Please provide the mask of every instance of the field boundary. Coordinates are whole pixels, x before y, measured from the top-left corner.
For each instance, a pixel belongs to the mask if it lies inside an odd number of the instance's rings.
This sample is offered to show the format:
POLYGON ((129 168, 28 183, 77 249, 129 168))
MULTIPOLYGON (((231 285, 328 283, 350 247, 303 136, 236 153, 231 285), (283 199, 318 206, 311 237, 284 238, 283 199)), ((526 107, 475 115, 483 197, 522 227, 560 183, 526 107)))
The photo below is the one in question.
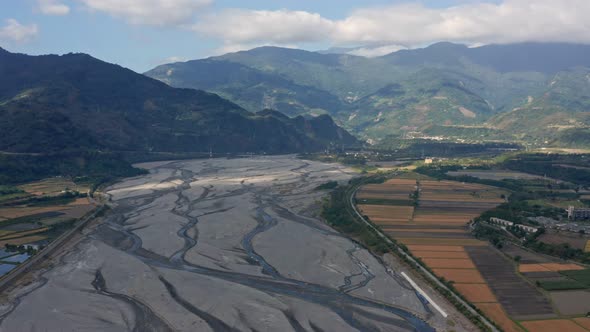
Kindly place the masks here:
POLYGON ((361 180, 359 183, 351 187, 347 192, 347 205, 352 209, 354 217, 361 221, 383 240, 389 245, 395 247, 397 250, 397 254, 411 263, 415 266, 417 271, 419 272, 438 287, 442 289, 452 296, 454 300, 461 304, 472 315, 476 317, 489 329, 494 332, 499 332, 500 330, 486 317, 473 308, 472 305, 464 300, 452 290, 450 289, 413 257, 395 243, 386 235, 365 218, 357 209, 354 200, 357 192, 364 183, 361 180))
POLYGON ((66 242, 72 238, 75 233, 76 233, 86 226, 89 222, 97 217, 101 212, 105 211, 106 207, 105 205, 101 205, 92 211, 89 215, 85 216, 78 220, 73 228, 65 232, 53 241, 50 244, 35 255, 9 272, 0 279, 0 292, 5 291, 15 281, 25 273, 29 271, 38 263, 42 260, 47 258, 63 245, 66 242))

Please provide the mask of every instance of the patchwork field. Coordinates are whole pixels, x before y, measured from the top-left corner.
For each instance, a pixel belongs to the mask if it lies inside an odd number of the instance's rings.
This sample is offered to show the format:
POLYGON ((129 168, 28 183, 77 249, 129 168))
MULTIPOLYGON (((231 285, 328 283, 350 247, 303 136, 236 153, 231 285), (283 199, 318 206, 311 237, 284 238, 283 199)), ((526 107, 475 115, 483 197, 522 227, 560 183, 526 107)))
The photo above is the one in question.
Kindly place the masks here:
POLYGON ((27 244, 44 245, 67 227, 67 223, 82 217, 94 209, 96 207, 85 197, 78 193, 88 191, 88 186, 81 185, 64 178, 51 178, 22 185, 17 188, 26 192, 25 196, 2 201, 0 205, 0 249, 8 244, 13 245, 23 245, 27 244), (66 227, 58 227, 60 223, 66 227))
POLYGON ((61 177, 57 177, 53 178, 50 178, 35 182, 32 182, 18 187, 29 193, 35 195, 46 195, 51 196, 56 195, 61 193, 65 190, 74 190, 80 192, 86 192, 90 189, 88 185, 83 185, 75 183, 69 179, 61 177))
POLYGON ((576 264, 567 263, 569 264, 561 263, 545 263, 541 264, 519 264, 519 272, 523 273, 532 272, 544 272, 553 271, 555 272, 560 271, 579 270, 583 270, 584 268, 576 264))
MULTIPOLYGON (((449 181, 419 180, 407 178, 390 180, 383 184, 371 184, 360 189, 356 197, 359 209, 387 234, 403 244, 438 276, 452 282, 455 289, 492 319, 505 331, 511 332, 562 331, 588 331, 583 326, 590 324, 585 318, 571 318, 590 312, 590 291, 586 289, 553 290, 544 293, 535 285, 550 283, 553 288, 567 282, 585 285, 586 273, 580 265, 561 262, 557 259, 535 253, 508 243, 502 250, 503 254, 486 242, 473 238, 468 229, 469 222, 480 214, 501 204, 508 193, 501 189, 483 185, 449 181), (519 256, 520 266, 507 257, 519 256), (513 319, 520 320, 522 325, 516 324, 513 319), (567 319, 557 319, 566 314, 567 319)), ((587 239, 578 236, 574 239, 576 247, 588 249, 587 239)), ((562 237, 546 234, 545 241, 552 243, 562 241, 562 237)), ((522 176, 520 174, 495 174, 501 178, 522 176)))
POLYGON ((544 177, 537 175, 514 171, 496 170, 464 170, 462 171, 451 171, 447 173, 447 175, 454 176, 469 176, 478 178, 483 179, 493 180, 514 179, 532 180, 533 179, 544 179, 544 177))
POLYGON ((499 303, 480 303, 476 306, 480 309, 490 318, 498 324, 506 332, 522 332, 523 330, 510 319, 502 307, 499 303))
POLYGON ((381 184, 369 184, 362 187, 357 193, 356 197, 360 202, 364 199, 374 199, 397 200, 404 201, 410 204, 409 195, 416 190, 416 180, 408 179, 393 179, 381 184))
MULTIPOLYGON (((413 255, 421 259, 438 276, 452 282, 456 290, 486 313, 506 331, 519 332, 523 330, 511 320, 502 306, 490 282, 480 270, 477 262, 481 257, 473 257, 470 252, 475 249, 484 252, 493 252, 487 242, 478 240, 472 237, 468 230, 468 223, 485 211, 493 208, 504 201, 503 196, 507 194, 504 190, 484 185, 446 181, 403 179, 395 179, 382 184, 374 184, 363 187, 358 193, 357 198, 358 206, 363 214, 390 236, 407 246, 413 255), (419 193, 417 203, 410 197, 418 188, 419 193)), ((514 267, 510 265, 515 275, 514 267)))
POLYGON ((586 332, 588 331, 574 321, 565 319, 556 319, 552 320, 545 320, 522 322, 521 324, 530 332, 554 332, 559 331, 566 332, 586 332))
POLYGON ((467 252, 490 287, 493 291, 504 310, 513 318, 526 319, 539 316, 546 317, 554 317, 555 315, 550 302, 534 285, 528 282, 517 274, 514 264, 494 249, 482 247, 468 247, 467 252))
POLYGON ((382 226, 389 226, 393 225, 406 224, 410 222, 412 218, 413 214, 414 208, 413 206, 400 206, 378 205, 358 205, 359 209, 365 214, 371 216, 371 220, 376 224, 382 226))

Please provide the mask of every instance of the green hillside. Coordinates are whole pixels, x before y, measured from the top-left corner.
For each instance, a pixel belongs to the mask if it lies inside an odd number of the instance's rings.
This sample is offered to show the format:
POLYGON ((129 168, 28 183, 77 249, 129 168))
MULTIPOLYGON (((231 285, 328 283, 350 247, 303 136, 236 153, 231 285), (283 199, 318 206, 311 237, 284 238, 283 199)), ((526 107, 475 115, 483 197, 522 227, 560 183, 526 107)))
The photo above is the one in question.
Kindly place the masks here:
POLYGON ((62 56, 30 56, 2 51, 0 55, 0 151, 19 152, 48 152, 66 150, 85 150, 194 152, 194 151, 283 153, 324 149, 329 144, 355 144, 355 139, 343 130, 334 125, 329 117, 305 119, 291 119, 277 113, 254 114, 214 94, 190 89, 178 89, 118 66, 106 63, 84 54, 70 54, 62 56))
MULTIPOLYGON (((557 145, 572 141, 587 125, 588 94, 579 86, 587 84, 587 70, 590 66, 590 46, 553 43, 527 43, 507 45, 491 45, 475 48, 449 43, 438 43, 422 49, 406 50, 375 58, 366 58, 352 55, 323 53, 274 47, 263 47, 202 60, 161 66, 146 74, 178 87, 194 87, 217 92, 251 111, 260 104, 291 115, 327 113, 333 115, 338 123, 363 138, 378 141, 388 135, 404 135, 411 132, 419 136, 442 136, 446 138, 475 141, 490 140, 514 140, 537 144, 557 145)), ((572 143, 581 146, 587 146, 584 139, 572 143)))

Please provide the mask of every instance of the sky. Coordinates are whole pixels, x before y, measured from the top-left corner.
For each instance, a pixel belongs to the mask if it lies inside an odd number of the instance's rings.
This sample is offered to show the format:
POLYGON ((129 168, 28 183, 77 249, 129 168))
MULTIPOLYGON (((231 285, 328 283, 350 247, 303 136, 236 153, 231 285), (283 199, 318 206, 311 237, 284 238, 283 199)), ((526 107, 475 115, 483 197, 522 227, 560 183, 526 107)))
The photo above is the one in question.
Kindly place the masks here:
POLYGON ((352 47, 351 54, 366 56, 380 56, 400 49, 421 47, 440 41, 449 41, 475 46, 494 43, 539 42, 557 42, 590 43, 590 0, 425 0, 421 1, 377 0, 149 0, 0 0, 0 46, 10 51, 31 54, 62 54, 72 52, 84 52, 100 59, 142 72, 164 63, 200 58, 267 45, 318 50, 334 47, 352 47))

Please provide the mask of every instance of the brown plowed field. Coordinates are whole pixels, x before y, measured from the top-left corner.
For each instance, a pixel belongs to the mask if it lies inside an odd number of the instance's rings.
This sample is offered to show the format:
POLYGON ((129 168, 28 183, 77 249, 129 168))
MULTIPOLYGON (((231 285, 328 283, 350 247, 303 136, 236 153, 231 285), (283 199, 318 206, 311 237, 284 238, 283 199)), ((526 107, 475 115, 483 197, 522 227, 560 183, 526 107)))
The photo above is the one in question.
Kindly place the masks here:
POLYGON ((590 331, 590 318, 583 317, 585 318, 574 318, 573 320, 578 324, 590 331))
POLYGON ((521 325, 525 327, 529 332, 586 332, 588 331, 577 324, 573 321, 564 319, 556 319, 554 320, 545 320, 531 321, 521 322, 521 325))
POLYGON ((473 269, 476 267, 470 259, 458 259, 436 258, 424 258, 422 259, 430 268, 448 268, 453 269, 451 268, 460 269, 473 269))
POLYGON ((466 252, 451 252, 429 251, 412 251, 413 255, 422 258, 440 258, 461 259, 470 259, 466 252))
POLYGON ((358 192, 356 197, 359 199, 376 199, 399 200, 405 200, 409 202, 409 195, 416 190, 416 180, 398 179, 393 179, 381 184, 369 184, 362 187, 358 192))
POLYGON ((456 246, 424 245, 407 245, 408 248, 412 251, 437 251, 458 252, 463 252, 465 251, 463 247, 461 246, 456 246))
POLYGON ((480 283, 485 283, 485 281, 479 272, 475 269, 433 269, 436 275, 444 278, 449 281, 452 281, 456 283, 471 283, 475 284, 480 283))
POLYGON ((476 306, 481 309, 487 317, 491 318, 495 322, 506 332, 522 332, 523 330, 507 316, 506 312, 503 310, 501 305, 497 303, 481 303, 476 306))
POLYGON ((422 228, 416 229, 418 228, 390 228, 387 230, 394 232, 414 232, 418 231, 428 233, 467 233, 467 231, 466 230, 456 229, 440 229, 422 228))
POLYGON ((442 232, 425 232, 421 231, 411 232, 403 232, 397 233, 394 231, 385 228, 384 231, 388 232, 395 237, 399 239, 406 238, 422 238, 426 237, 436 239, 472 239, 471 235, 467 233, 463 232, 446 233, 446 232, 440 233, 442 232))
POLYGON ((487 246, 487 243, 479 240, 473 239, 452 239, 430 238, 399 238, 399 241, 406 245, 437 245, 460 246, 464 245, 473 246, 487 246))
POLYGON ((519 272, 523 273, 532 272, 560 271, 575 270, 583 270, 584 268, 578 265, 574 264, 545 263, 541 264, 520 264, 519 268, 519 272))
POLYGON ((485 284, 464 284, 458 283, 453 286, 468 300, 473 303, 490 303, 497 302, 496 298, 489 287, 485 284))
POLYGON ((370 220, 376 223, 379 222, 380 224, 387 225, 389 220, 391 223, 408 222, 411 220, 414 210, 413 206, 398 206, 376 205, 358 205, 363 214, 369 216, 370 220))

